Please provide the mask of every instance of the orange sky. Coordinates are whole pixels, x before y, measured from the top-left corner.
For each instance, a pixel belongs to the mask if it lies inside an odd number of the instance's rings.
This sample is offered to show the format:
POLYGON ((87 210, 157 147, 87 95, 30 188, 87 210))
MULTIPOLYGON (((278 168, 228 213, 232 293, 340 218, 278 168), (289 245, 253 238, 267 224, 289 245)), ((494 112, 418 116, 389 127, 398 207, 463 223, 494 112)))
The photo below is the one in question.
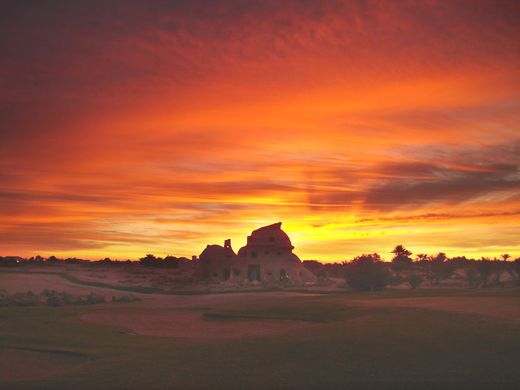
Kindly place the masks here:
POLYGON ((145 254, 188 256, 200 253, 206 245, 232 238, 235 249, 245 244, 247 233, 265 224, 282 221, 302 259, 343 260, 365 252, 378 252, 385 258, 396 244, 403 244, 415 253, 445 252, 449 255, 496 256, 506 252, 520 257, 520 7, 517 1, 424 1, 420 2, 362 1, 356 2, 260 1, 84 2, 10 2, 0 18, 0 255, 136 258, 145 254))

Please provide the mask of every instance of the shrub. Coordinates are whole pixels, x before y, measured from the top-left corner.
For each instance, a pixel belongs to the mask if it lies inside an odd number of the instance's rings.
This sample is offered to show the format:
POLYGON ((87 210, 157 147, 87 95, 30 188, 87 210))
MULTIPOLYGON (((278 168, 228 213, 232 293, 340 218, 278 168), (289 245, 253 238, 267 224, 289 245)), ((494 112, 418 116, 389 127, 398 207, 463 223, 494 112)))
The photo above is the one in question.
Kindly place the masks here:
POLYGON ((91 293, 86 296, 86 303, 89 304, 95 304, 106 303, 106 300, 104 296, 102 295, 97 294, 93 293, 91 293))
POLYGON ((516 284, 520 286, 520 258, 517 258, 515 261, 510 264, 510 268, 513 273, 514 276, 513 277, 516 284))
POLYGON ((453 273, 455 269, 453 264, 447 262, 447 256, 442 252, 441 252, 431 258, 430 263, 430 271, 435 284, 439 285, 441 280, 449 278, 453 273))
POLYGON ((478 272, 472 267, 465 269, 466 279, 467 282, 469 287, 476 287, 478 283, 478 272))
POLYGON ((347 269, 345 275, 345 279, 349 286, 360 291, 371 291, 384 289, 388 283, 389 279, 389 273, 378 254, 373 254, 369 255, 362 255, 356 258, 350 263, 346 265, 347 269))
POLYGON ((39 296, 30 291, 26 292, 18 292, 13 294, 9 294, 5 289, 0 289, 0 306, 38 306, 41 302, 39 296))
POLYGON ((420 275, 416 274, 411 274, 405 279, 412 289, 415 289, 421 285, 423 281, 423 279, 420 275))
POLYGON ((47 296, 46 303, 49 306, 60 306, 64 304, 62 297, 57 294, 53 295, 47 296))
MULTIPOLYGON (((397 286, 403 283, 404 279, 403 278, 400 274, 397 273, 393 275, 389 275, 388 280, 388 285, 395 286, 397 286)), ((394 268, 393 265, 392 268, 394 268)))
POLYGON ((487 288, 489 280, 489 279, 495 270, 495 266, 493 262, 490 260, 486 258, 482 258, 481 260, 476 262, 476 268, 480 276, 482 286, 487 288))
POLYGON ((112 302, 121 303, 133 302, 142 300, 138 297, 132 294, 126 294, 128 295, 123 295, 118 297, 116 296, 112 296, 112 302))

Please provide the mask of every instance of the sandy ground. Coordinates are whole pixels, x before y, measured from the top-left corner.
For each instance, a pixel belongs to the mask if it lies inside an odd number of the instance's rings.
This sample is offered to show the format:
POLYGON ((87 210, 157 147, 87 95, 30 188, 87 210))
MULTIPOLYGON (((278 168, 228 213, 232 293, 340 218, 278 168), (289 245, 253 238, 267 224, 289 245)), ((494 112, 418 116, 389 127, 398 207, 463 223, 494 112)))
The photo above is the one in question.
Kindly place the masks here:
MULTIPOLYGON (((215 321, 204 317, 205 308, 209 306, 217 307, 221 303, 230 304, 246 300, 253 305, 256 299, 296 296, 301 296, 305 294, 277 292, 279 293, 254 293, 190 296, 146 296, 143 301, 111 309, 100 308, 81 316, 84 321, 120 326, 136 334, 144 335, 192 338, 233 338, 247 336, 261 336, 298 329, 318 326, 320 324, 298 321, 264 320, 215 321)), ((515 298, 470 297, 397 298, 393 299, 355 299, 345 296, 336 299, 348 306, 397 307, 424 308, 436 310, 486 315, 520 322, 520 302, 515 298)))
POLYGON ((108 310, 103 307, 85 314, 81 317, 83 321, 119 326, 127 329, 132 333, 143 335, 191 338, 234 338, 248 336, 258 336, 284 332, 291 330, 312 327, 319 324, 301 321, 269 320, 256 319, 252 320, 234 320, 230 321, 209 319, 204 316, 207 307, 222 304, 228 304, 246 299, 252 304, 258 299, 281 297, 300 296, 304 294, 294 293, 278 292, 274 293, 245 293, 214 295, 184 296, 169 296, 151 295, 144 297, 143 301, 129 304, 124 307, 113 307, 108 310))
MULTIPOLYGON (((261 292, 257 293, 247 293, 186 296, 178 295, 165 295, 133 294, 140 297, 142 301, 129 304, 110 304, 97 306, 93 311, 83 315, 82 319, 88 322, 94 322, 123 327, 133 333, 144 335, 182 337, 234 338, 243 336, 264 335, 282 332, 297 328, 303 328, 317 325, 308 322, 294 321, 269 320, 220 321, 204 318, 204 312, 206 307, 220 304, 246 300, 253 303, 256 299, 296 296, 300 296, 304 294, 287 292, 278 292, 270 293, 261 292)), ((6 289, 9 293, 32 291, 36 293, 49 289, 67 292, 74 295, 85 295, 93 292, 106 296, 108 300, 114 295, 122 295, 126 292, 96 287, 77 285, 62 278, 57 275, 41 273, 37 274, 7 273, 0 273, 0 288, 6 289)))
POLYGON ((225 321, 206 320, 201 312, 176 310, 146 309, 118 309, 112 310, 100 310, 86 314, 81 317, 84 321, 120 326, 129 329, 131 333, 153 336, 163 336, 201 339, 206 338, 235 338, 247 336, 261 336, 284 332, 290 330, 315 326, 316 324, 305 322, 269 320, 225 321))
POLYGON ((415 297, 413 298, 399 298, 376 300, 363 300, 349 301, 352 303, 368 306, 388 307, 389 306, 399 307, 422 308, 463 313, 477 314, 501 318, 520 322, 520 301, 516 298, 474 297, 415 297))
MULTIPOLYGON (((319 326, 319 324, 300 321, 266 320, 259 319, 237 320, 217 320, 205 317, 204 313, 210 307, 241 302, 253 304, 255 300, 268 298, 313 295, 287 292, 250 292, 244 293, 201 295, 163 295, 137 294, 143 301, 126 304, 109 304, 97 306, 81 317, 84 321, 117 326, 127 329, 132 334, 189 338, 233 338, 247 336, 261 336, 298 329, 319 326)), ((520 303, 517 298, 471 297, 419 297, 410 298, 366 299, 352 298, 348 296, 337 296, 333 299, 349 306, 396 307, 422 308, 445 311, 486 315, 520 322, 520 303)), ((0 287, 10 292, 27 291, 40 292, 45 289, 52 289, 78 295, 83 295, 93 292, 104 295, 109 299, 114 295, 124 295, 124 292, 104 288, 76 285, 56 275, 43 274, 0 273, 0 287)))
POLYGON ((5 289, 8 293, 24 292, 31 291, 35 293, 39 293, 46 289, 55 290, 61 292, 65 291, 73 295, 85 295, 94 292, 98 294, 103 295, 108 299, 115 295, 120 296, 127 293, 111 289, 86 286, 79 285, 68 281, 57 275, 41 273, 37 274, 9 273, 0 272, 0 289, 5 289))

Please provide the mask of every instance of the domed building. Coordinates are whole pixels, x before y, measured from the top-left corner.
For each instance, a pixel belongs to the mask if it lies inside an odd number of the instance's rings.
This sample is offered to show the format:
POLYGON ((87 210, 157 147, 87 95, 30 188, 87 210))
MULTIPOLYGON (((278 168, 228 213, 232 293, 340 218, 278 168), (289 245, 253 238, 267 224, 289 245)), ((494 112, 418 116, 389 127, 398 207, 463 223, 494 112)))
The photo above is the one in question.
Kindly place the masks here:
POLYGON ((199 257, 200 261, 200 275, 203 280, 222 281, 235 280, 249 282, 259 282, 271 284, 284 283, 298 284, 316 281, 316 277, 303 266, 299 258, 292 252, 294 248, 288 236, 281 228, 281 222, 255 229, 247 239, 247 244, 239 250, 237 255, 232 249, 230 240, 226 240, 224 246, 216 245, 208 245, 199 257))
POLYGON ((232 270, 236 261, 236 254, 232 249, 230 240, 226 240, 224 246, 216 245, 208 245, 200 255, 199 260, 200 277, 204 280, 213 280, 211 279, 220 280, 230 280, 232 270))

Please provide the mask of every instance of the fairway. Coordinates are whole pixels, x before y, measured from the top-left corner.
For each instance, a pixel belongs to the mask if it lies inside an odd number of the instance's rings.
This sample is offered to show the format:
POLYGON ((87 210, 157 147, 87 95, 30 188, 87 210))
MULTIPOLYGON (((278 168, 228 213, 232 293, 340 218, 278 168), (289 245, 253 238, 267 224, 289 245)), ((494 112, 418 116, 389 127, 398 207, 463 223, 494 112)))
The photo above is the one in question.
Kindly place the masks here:
MULTIPOLYGON (((151 296, 140 302, 114 306, 109 304, 92 307, 5 307, 0 309, 0 340, 2 364, 0 370, 1 388, 109 389, 169 388, 176 389, 304 389, 433 388, 515 388, 520 378, 517 362, 520 345, 520 322, 516 314, 519 293, 517 289, 469 291, 420 291, 416 293, 391 291, 366 294, 347 293, 315 296, 277 293, 257 293, 196 296, 151 296), (143 335, 139 327, 125 321, 124 312, 141 313, 141 322, 161 323, 161 314, 168 313, 164 319, 175 324, 175 314, 190 313, 201 325, 163 336, 143 335), (497 307, 505 307, 497 314, 484 308, 481 314, 457 311, 461 299, 472 300, 475 307, 491 298, 497 307), (119 313, 111 325, 102 322, 112 312, 119 313), (420 303, 427 299, 429 307, 409 305, 412 298, 420 303), (223 326, 224 337, 213 330, 223 326)), ((168 322, 155 329, 168 329, 168 322)))

